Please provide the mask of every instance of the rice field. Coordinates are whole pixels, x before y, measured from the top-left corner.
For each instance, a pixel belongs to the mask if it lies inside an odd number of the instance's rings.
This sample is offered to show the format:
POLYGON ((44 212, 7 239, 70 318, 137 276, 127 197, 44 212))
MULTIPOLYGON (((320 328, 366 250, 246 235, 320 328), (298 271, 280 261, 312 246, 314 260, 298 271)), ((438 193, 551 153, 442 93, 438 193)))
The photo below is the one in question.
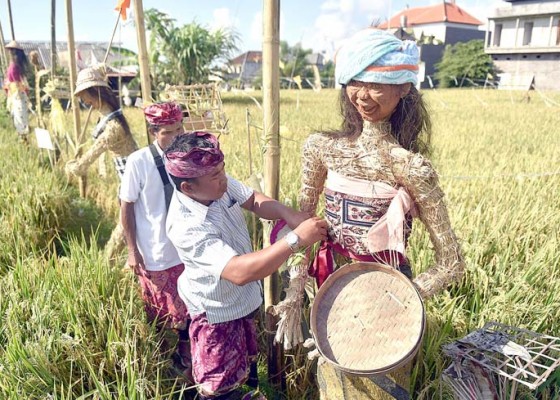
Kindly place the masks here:
MULTIPOLYGON (((0 194, 0 399, 190 399, 193 392, 184 389, 171 371, 166 355, 157 346, 162 337, 146 321, 133 275, 106 260, 102 249, 116 220, 118 183, 109 158, 104 160, 108 176, 100 178, 97 165, 89 171, 87 199, 79 199, 76 182, 68 182, 62 168, 71 150, 63 144, 61 157, 52 169, 46 153, 19 144, 4 109, 0 110, 1 159, 0 194)), ((440 399, 440 375, 448 361, 440 354, 442 345, 492 320, 560 337, 560 202, 560 93, 531 94, 531 102, 522 101, 524 94, 498 91, 466 90, 440 90, 425 92, 434 124, 432 161, 439 172, 453 226, 461 241, 468 269, 461 283, 426 303, 429 327, 413 371, 413 399, 440 399)), ((299 159, 301 146, 308 133, 340 125, 336 90, 326 90, 321 93, 282 91, 280 121, 282 142, 280 200, 296 206, 300 175, 299 159)), ((262 126, 261 112, 249 95, 261 102, 261 92, 242 94, 224 93, 223 99, 231 133, 221 138, 229 174, 249 184, 262 169, 262 142, 260 130, 253 126, 247 135, 246 114, 248 110, 255 126, 262 126), (253 152, 247 152, 250 137, 253 152)), ((297 362, 287 376, 287 395, 278 398, 317 399, 313 384, 313 365, 304 363, 301 354, 288 358, 297 362)), ((428 236, 420 223, 416 223, 408 251, 416 275, 430 267, 434 260, 428 236)), ((536 394, 524 391, 518 398, 557 399, 560 395, 560 373, 553 375, 536 394)), ((147 143, 140 110, 128 109, 124 111, 141 146, 147 143)), ((450 398, 444 389, 442 398, 450 398)))

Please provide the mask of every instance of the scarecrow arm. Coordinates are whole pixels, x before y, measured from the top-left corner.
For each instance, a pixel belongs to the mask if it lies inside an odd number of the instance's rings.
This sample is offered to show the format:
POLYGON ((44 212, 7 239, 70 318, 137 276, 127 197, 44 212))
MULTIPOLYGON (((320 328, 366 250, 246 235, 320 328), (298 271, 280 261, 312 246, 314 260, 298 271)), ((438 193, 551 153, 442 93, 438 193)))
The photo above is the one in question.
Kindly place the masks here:
POLYGON ((423 297, 427 298, 436 294, 451 284, 460 280, 464 272, 465 265, 461 252, 459 243, 452 229, 444 199, 444 194, 440 187, 437 174, 430 162, 421 155, 408 153, 408 157, 399 157, 399 152, 406 152, 402 149, 393 149, 392 154, 398 160, 407 160, 403 162, 396 162, 397 166, 401 165, 402 181, 414 200, 418 211, 419 217, 428 230, 435 253, 436 265, 416 277, 414 281, 423 297))

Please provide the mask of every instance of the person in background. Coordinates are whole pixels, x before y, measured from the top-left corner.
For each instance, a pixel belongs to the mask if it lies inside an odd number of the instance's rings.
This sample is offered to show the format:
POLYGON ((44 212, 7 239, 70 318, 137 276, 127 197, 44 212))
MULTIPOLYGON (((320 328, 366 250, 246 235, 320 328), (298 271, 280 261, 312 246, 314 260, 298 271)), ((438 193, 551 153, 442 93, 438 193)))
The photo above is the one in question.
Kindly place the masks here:
POLYGON ((27 81, 25 77, 29 64, 23 48, 16 41, 12 41, 4 47, 9 50, 11 59, 8 67, 6 71, 6 75, 4 83, 4 88, 7 98, 7 107, 11 114, 15 129, 19 137, 23 142, 27 143, 29 131, 28 112, 28 95, 29 89, 27 81))
MULTIPOLYGON (((293 210, 226 175, 224 156, 214 135, 204 132, 196 132, 177 136, 165 153, 165 165, 176 187, 170 206, 167 221, 167 233, 185 266, 185 271, 178 279, 178 292, 187 305, 192 319, 189 330, 193 367, 193 375, 201 399, 227 399, 237 387, 246 382, 249 386, 257 387, 258 381, 256 364, 257 348, 257 336, 254 317, 262 303, 262 289, 260 280, 275 272, 294 252, 326 237, 326 222, 316 217, 310 218, 308 214, 293 210), (260 251, 253 251, 243 212, 243 208, 265 219, 284 219, 293 230, 282 240, 260 251)), ((258 398, 249 393, 244 398, 258 398)))
POLYGON ((173 245, 168 238, 165 230, 168 202, 165 192, 172 194, 173 188, 162 162, 163 152, 177 135, 183 132, 181 107, 172 102, 150 105, 144 109, 148 130, 154 139, 152 144, 131 154, 128 158, 120 189, 121 211, 121 219, 128 250, 128 265, 138 277, 149 323, 156 321, 157 327, 171 329, 177 332, 178 336, 175 358, 177 366, 185 370, 186 377, 190 378, 190 350, 188 340, 188 313, 186 305, 178 296, 177 287, 177 279, 185 269, 173 245))

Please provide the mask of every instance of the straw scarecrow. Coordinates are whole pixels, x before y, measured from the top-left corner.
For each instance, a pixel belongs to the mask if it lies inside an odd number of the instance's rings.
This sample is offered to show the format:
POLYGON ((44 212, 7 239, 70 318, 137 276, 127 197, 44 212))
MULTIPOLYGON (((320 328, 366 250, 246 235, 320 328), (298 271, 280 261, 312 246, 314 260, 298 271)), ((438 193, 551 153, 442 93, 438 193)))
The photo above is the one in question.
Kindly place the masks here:
MULTIPOLYGON (((462 276, 464 265, 457 239, 452 230, 436 172, 425 155, 427 146, 421 141, 421 133, 429 139, 431 124, 421 96, 416 88, 419 56, 417 46, 411 41, 400 41, 389 33, 374 29, 366 29, 355 34, 338 52, 336 62, 336 81, 341 84, 340 103, 344 119, 341 131, 311 134, 305 143, 303 152, 302 189, 300 193, 300 207, 302 211, 315 213, 321 193, 325 194, 325 212, 329 227, 329 240, 323 243, 309 271, 305 262, 291 271, 291 280, 286 299, 275 308, 281 318, 277 338, 288 348, 302 340, 299 323, 304 288, 310 272, 320 286, 336 267, 353 260, 381 262, 399 270, 412 279, 412 272, 405 250, 415 216, 426 226, 435 251, 436 265, 412 280, 420 294, 425 298, 432 296, 462 276)), ((325 363, 317 367, 321 399, 339 399, 388 398, 370 380, 337 373, 332 366, 325 363)), ((392 375, 402 387, 408 388, 410 364, 392 375)))
POLYGON ((5 46, 10 51, 11 60, 7 70, 4 85, 4 89, 7 96, 7 107, 12 116, 15 128, 20 138, 26 143, 29 131, 28 114, 28 94, 29 88, 25 76, 28 66, 27 58, 22 47, 14 40, 5 46))
MULTIPOLYGON (((93 146, 81 156, 67 163, 65 169, 68 175, 85 176, 90 165, 105 152, 109 151, 113 156, 114 166, 120 179, 123 175, 127 156, 139 149, 132 135, 128 124, 120 108, 119 102, 106 81, 105 69, 103 65, 93 67, 87 68, 79 72, 77 79, 75 93, 83 102, 89 105, 101 114, 101 118, 93 131, 92 136, 95 141, 93 146)), ((108 244, 107 254, 111 257, 124 248, 124 236, 120 223, 115 229, 108 244)))

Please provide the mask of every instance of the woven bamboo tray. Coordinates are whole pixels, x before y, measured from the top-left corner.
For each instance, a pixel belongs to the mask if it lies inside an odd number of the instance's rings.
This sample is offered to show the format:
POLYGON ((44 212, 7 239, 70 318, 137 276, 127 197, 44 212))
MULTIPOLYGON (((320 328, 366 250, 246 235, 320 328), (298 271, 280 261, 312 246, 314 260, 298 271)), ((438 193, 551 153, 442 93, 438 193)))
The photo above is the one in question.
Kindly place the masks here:
POLYGON ((390 267, 377 263, 360 262, 343 266, 333 273, 323 284, 317 294, 311 312, 311 329, 317 347, 322 356, 337 368, 349 374, 363 376, 384 374, 407 364, 415 355, 420 347, 425 327, 425 314, 422 299, 411 282, 400 272, 390 267))

